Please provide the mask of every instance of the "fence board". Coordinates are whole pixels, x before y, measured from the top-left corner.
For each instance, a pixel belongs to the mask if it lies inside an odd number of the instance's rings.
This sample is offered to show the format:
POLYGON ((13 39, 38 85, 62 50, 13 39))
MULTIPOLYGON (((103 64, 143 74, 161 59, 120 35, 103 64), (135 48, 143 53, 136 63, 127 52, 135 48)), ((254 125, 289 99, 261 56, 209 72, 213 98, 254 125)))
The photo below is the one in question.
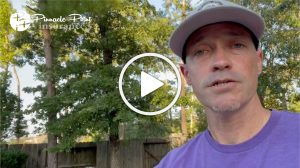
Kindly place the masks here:
MULTIPOLYGON (((161 158, 170 150, 170 144, 168 141, 156 140, 142 140, 120 141, 120 151, 121 159, 120 157, 122 168, 151 168, 158 163, 161 158)), ((109 158, 109 146, 107 141, 103 141, 96 143, 82 143, 78 144, 67 153, 64 152, 58 153, 58 168, 87 167, 108 168, 109 158)), ((47 144, 19 144, 15 145, 1 145, 1 150, 6 148, 11 149, 20 150, 26 153, 28 157, 26 164, 26 168, 47 168, 47 144)))
POLYGON ((106 141, 101 141, 103 142, 98 142, 97 145, 97 153, 96 162, 97 168, 108 168, 108 142, 106 141))

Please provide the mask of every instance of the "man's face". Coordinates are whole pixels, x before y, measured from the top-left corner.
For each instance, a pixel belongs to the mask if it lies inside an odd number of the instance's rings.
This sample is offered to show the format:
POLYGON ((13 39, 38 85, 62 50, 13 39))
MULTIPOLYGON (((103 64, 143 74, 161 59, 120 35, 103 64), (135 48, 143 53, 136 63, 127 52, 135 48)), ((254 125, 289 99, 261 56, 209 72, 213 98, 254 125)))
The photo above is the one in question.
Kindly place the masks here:
POLYGON ((256 51, 250 35, 242 26, 232 23, 220 23, 206 26, 196 31, 187 42, 186 53, 186 64, 181 65, 181 70, 188 84, 192 85, 195 94, 205 107, 213 111, 223 112, 224 111, 236 111, 248 103, 256 94, 258 76, 261 72, 262 68, 262 54, 260 50, 256 51))

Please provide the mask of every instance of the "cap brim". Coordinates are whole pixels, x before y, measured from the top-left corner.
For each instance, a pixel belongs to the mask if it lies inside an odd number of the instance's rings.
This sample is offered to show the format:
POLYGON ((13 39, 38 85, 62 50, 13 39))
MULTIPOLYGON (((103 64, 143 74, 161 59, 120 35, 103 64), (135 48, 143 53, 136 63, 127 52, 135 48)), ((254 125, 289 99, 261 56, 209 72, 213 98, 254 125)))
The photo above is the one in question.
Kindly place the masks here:
POLYGON ((171 36, 169 43, 170 47, 175 54, 182 57, 182 53, 183 47, 188 37, 196 30, 206 25, 221 22, 235 22, 243 25, 253 32, 257 39, 260 39, 264 31, 264 22, 262 18, 257 14, 245 8, 236 7, 228 6, 221 6, 204 10, 189 17, 179 25, 179 27, 175 30, 171 36))

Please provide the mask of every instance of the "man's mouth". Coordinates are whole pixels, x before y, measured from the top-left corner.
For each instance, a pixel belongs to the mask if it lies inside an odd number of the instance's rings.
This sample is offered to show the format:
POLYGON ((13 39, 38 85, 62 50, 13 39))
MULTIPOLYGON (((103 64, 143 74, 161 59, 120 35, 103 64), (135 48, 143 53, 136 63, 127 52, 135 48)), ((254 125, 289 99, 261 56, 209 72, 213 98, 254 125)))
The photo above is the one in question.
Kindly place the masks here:
POLYGON ((210 83, 208 87, 212 87, 223 86, 233 82, 237 82, 231 79, 223 79, 221 80, 216 80, 211 83, 210 83))

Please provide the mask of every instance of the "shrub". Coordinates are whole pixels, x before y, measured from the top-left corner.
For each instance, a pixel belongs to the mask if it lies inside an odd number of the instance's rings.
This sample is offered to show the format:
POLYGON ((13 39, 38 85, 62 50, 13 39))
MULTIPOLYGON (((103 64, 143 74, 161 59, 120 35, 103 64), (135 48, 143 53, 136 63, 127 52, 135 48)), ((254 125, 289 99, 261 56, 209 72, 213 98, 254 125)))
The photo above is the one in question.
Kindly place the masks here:
POLYGON ((28 156, 23 152, 15 150, 2 150, 1 148, 0 153, 0 167, 3 168, 20 168, 25 163, 28 156))

